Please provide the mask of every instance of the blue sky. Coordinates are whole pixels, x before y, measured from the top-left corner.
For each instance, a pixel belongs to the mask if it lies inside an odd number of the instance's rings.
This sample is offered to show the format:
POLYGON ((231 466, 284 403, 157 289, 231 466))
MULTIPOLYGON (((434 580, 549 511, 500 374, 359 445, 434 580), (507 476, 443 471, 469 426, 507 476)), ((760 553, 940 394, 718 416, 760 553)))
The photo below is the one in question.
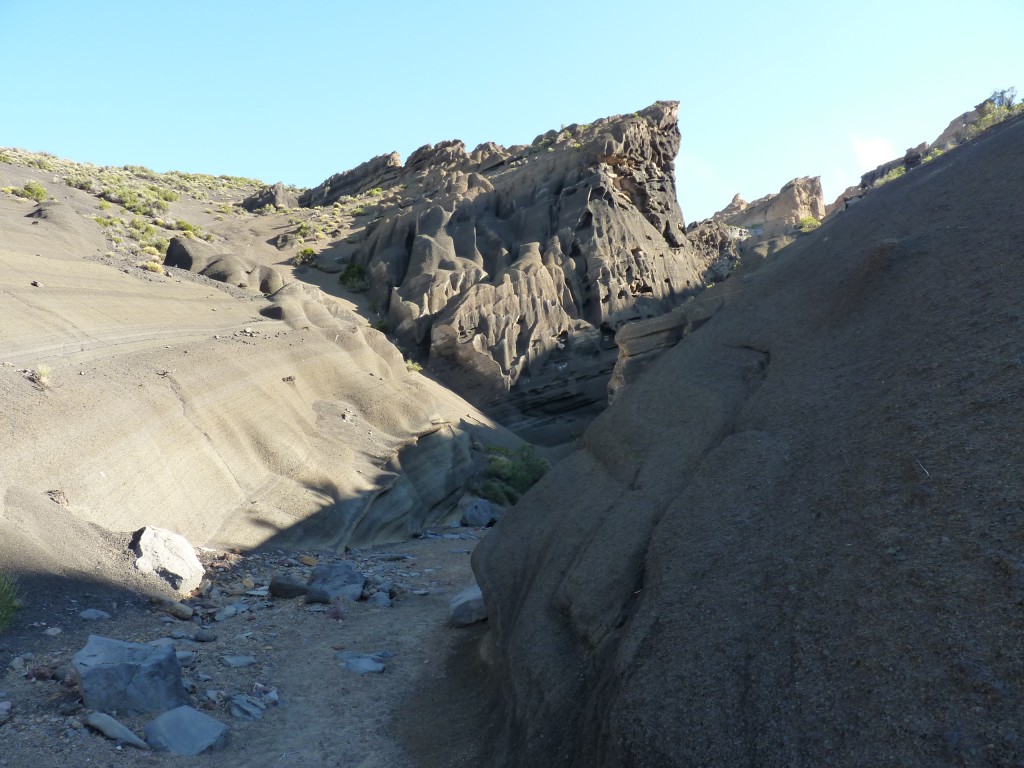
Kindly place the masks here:
POLYGON ((939 134, 949 121, 997 88, 1024 87, 1024 4, 1023 0, 799 2, 690 3, 646 0, 574 2, 281 2, 213 0, 168 3, 0 0, 0 43, 5 69, 0 84, 0 145, 50 152, 77 161, 248 176, 310 187, 377 154, 398 150, 403 157, 422 144, 458 137, 472 147, 481 142, 526 143, 547 129, 640 109, 659 99, 679 100, 683 145, 676 165, 679 195, 687 221, 703 218, 726 205, 737 191, 750 201, 801 175, 821 175, 829 201, 873 166, 939 134))

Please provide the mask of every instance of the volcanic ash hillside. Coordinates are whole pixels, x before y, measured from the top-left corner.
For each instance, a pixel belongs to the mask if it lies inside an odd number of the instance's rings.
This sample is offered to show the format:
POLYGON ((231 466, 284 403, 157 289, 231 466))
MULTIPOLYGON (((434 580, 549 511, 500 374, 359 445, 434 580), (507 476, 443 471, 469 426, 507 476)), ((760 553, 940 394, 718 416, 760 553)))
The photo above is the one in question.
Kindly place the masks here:
POLYGON ((420 148, 402 165, 396 154, 382 156, 344 174, 339 174, 299 198, 303 206, 324 205, 372 190, 381 195, 370 224, 320 256, 321 269, 364 269, 375 301, 388 318, 401 345, 427 359, 429 367, 457 391, 536 439, 565 440, 567 417, 580 413, 589 418, 606 403, 608 376, 617 356, 613 335, 627 321, 662 314, 721 274, 712 269, 722 258, 719 250, 695 246, 688 241, 676 195, 673 162, 680 144, 676 102, 660 102, 637 113, 547 132, 527 146, 481 145, 469 153, 458 140, 420 148))
POLYGON ((1024 168, 1024 122, 1018 118, 874 191, 859 204, 750 271, 706 292, 708 318, 622 392, 586 433, 578 450, 555 468, 475 551, 474 565, 489 611, 491 673, 505 738, 494 738, 489 765, 624 766, 1021 765, 1024 761, 1024 658, 1024 566, 1021 559, 1022 464, 1024 324, 1024 222, 1018 210, 1024 168))

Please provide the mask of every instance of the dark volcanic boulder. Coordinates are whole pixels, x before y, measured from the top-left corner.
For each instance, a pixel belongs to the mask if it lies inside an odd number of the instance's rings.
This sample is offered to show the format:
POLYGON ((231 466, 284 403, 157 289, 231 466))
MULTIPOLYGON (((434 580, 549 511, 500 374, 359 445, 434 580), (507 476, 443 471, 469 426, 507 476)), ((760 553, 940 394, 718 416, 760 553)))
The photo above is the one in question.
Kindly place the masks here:
POLYGON ((1024 428, 1024 250, 1024 221, 1018 210, 1024 175, 1024 122, 1018 120, 957 149, 956 161, 922 164, 904 184, 887 185, 744 276, 742 272, 705 292, 723 305, 630 385, 587 431, 577 451, 557 465, 478 546, 472 562, 488 608, 493 683, 499 708, 498 736, 478 764, 501 766, 907 766, 1024 764, 1024 610, 1024 561, 1021 556, 1024 442, 1012 437, 1024 428))

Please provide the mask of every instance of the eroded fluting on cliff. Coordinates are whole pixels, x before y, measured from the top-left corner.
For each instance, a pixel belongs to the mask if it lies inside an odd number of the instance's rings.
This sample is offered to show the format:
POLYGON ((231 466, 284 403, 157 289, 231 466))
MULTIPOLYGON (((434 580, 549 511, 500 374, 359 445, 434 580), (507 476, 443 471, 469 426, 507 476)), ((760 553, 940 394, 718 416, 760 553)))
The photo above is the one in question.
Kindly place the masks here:
POLYGON ((382 156, 303 195, 304 204, 330 204, 344 195, 380 187, 388 202, 358 236, 336 246, 320 264, 329 270, 355 265, 367 275, 372 295, 403 347, 425 359, 429 367, 452 387, 540 439, 565 439, 566 416, 594 413, 605 405, 607 380, 617 355, 613 334, 628 321, 661 315, 716 277, 707 270, 721 255, 689 242, 677 200, 673 163, 680 145, 677 102, 659 102, 639 112, 546 132, 530 144, 507 148, 488 142, 469 152, 459 140, 423 146, 399 169, 393 156, 382 156), (561 425, 550 432, 551 419, 561 425))

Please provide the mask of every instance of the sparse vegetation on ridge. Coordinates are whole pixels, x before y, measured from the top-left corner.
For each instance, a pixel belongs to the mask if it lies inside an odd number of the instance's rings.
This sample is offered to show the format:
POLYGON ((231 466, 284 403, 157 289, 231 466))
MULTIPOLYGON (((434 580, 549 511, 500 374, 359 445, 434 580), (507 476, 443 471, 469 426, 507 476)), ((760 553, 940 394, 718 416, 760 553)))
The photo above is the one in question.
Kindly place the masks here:
POLYGON ((884 185, 904 175, 907 170, 905 166, 899 165, 894 168, 873 182, 872 186, 876 188, 884 185))

